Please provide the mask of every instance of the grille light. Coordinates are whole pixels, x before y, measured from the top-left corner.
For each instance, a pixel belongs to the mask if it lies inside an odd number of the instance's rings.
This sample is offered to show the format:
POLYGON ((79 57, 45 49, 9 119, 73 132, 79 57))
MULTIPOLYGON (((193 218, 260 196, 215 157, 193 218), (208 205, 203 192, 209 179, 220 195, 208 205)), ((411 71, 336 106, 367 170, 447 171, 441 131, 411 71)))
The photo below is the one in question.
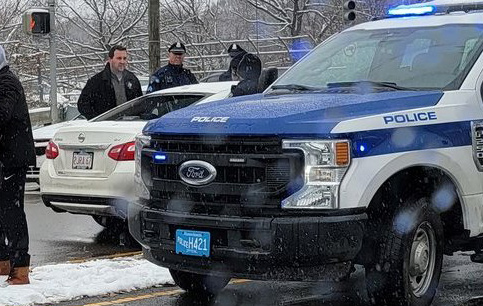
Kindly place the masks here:
POLYGON ((310 140, 283 140, 283 149, 294 149, 303 151, 305 160, 305 166, 304 177, 305 183, 302 189, 282 201, 282 208, 287 209, 334 209, 338 207, 338 192, 340 183, 350 163, 350 149, 349 142, 345 140, 330 141, 310 140))
POLYGON ((154 163, 162 163, 166 161, 167 159, 167 155, 165 153, 159 152, 155 152, 153 155, 153 159, 154 163))

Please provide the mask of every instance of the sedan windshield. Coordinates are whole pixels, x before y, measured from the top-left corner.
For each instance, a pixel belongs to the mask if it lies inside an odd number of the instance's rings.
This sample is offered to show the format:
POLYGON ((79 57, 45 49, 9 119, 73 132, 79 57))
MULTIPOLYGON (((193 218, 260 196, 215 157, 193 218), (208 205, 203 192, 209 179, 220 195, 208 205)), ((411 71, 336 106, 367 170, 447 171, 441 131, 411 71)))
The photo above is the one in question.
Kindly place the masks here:
POLYGON ((143 96, 123 104, 91 120, 94 121, 142 121, 156 119, 169 112, 183 108, 192 104, 207 96, 200 94, 193 94, 191 95, 153 95, 143 96))
POLYGON ((436 27, 412 28, 384 30, 358 30, 341 33, 318 47, 308 56, 279 79, 271 89, 309 88, 322 89, 334 87, 350 87, 362 83, 377 87, 383 87, 387 90, 437 89, 444 90, 453 90, 459 88, 464 78, 475 62, 482 49, 483 39, 483 26, 467 25, 447 25, 436 27))

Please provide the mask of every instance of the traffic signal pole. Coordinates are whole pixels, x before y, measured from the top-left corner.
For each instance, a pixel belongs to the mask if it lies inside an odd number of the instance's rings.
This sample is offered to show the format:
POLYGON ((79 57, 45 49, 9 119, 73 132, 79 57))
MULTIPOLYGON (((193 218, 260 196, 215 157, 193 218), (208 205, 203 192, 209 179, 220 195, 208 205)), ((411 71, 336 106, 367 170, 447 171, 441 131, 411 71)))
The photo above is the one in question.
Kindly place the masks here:
POLYGON ((50 45, 50 84, 50 88, 51 118, 53 124, 59 122, 59 110, 57 104, 57 79, 56 81, 57 74, 56 41, 55 11, 55 0, 48 0, 48 8, 50 15, 50 37, 49 41, 50 45))

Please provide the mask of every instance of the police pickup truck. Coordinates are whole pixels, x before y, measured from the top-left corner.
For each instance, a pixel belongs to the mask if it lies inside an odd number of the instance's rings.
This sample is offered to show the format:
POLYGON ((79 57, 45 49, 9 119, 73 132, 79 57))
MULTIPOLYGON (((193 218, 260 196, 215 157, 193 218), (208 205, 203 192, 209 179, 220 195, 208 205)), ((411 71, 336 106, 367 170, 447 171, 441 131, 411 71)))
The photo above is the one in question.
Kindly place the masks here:
POLYGON ((386 18, 356 25, 326 40, 285 73, 262 94, 233 98, 180 110, 148 123, 137 141, 136 176, 139 200, 128 208, 130 231, 143 247, 145 256, 154 263, 169 268, 174 281, 184 290, 213 294, 223 289, 231 277, 268 280, 300 280, 343 279, 349 276, 355 264, 364 266, 368 295, 375 305, 430 305, 440 279, 443 256, 460 251, 474 251, 471 260, 483 263, 483 1, 441 0, 391 8, 386 18))

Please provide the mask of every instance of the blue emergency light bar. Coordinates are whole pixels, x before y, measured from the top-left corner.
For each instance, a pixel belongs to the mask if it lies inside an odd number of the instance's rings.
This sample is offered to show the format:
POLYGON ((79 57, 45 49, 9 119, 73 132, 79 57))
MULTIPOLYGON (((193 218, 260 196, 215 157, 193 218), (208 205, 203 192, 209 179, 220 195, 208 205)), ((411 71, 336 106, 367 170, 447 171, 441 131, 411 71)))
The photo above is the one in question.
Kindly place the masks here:
POLYGON ((393 16, 413 16, 422 15, 433 14, 436 10, 434 6, 409 7, 407 6, 398 6, 398 7, 391 9, 388 11, 388 15, 393 16))
POLYGON ((396 17, 415 16, 419 16, 439 14, 447 14, 453 12, 460 11, 462 12, 479 11, 483 10, 483 0, 476 0, 472 1, 468 0, 455 0, 452 2, 444 1, 439 4, 437 0, 426 3, 421 3, 410 5, 400 5, 394 8, 388 10, 386 17, 396 17))

